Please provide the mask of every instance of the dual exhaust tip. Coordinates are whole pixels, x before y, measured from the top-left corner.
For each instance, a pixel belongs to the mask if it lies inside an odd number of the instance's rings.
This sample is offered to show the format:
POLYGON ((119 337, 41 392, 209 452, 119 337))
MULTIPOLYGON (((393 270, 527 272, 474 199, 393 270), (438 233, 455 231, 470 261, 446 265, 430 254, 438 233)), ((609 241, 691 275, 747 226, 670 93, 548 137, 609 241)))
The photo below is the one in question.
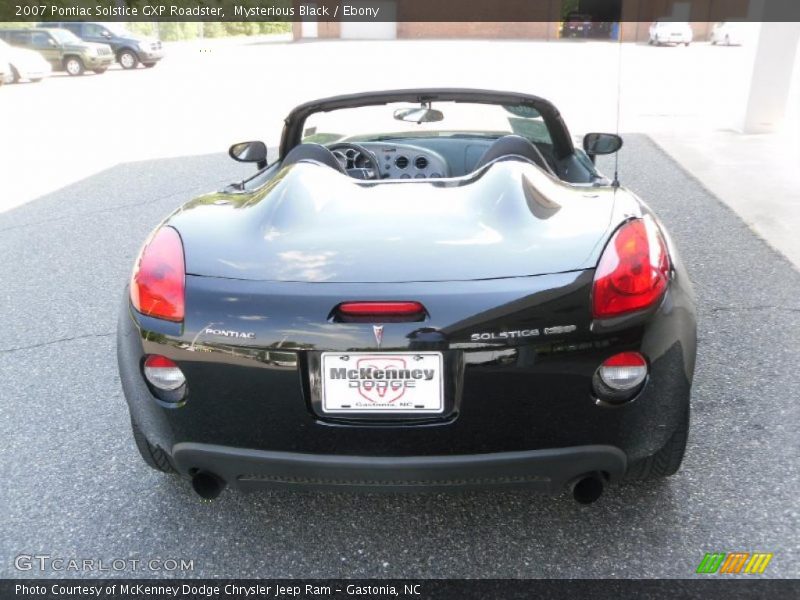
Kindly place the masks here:
POLYGON ((226 482, 218 476, 208 471, 197 471, 192 476, 191 481, 191 485, 195 493, 204 501, 210 502, 217 498, 222 492, 226 486, 226 482))
MULTIPOLYGON (((575 501, 584 505, 591 504, 600 498, 604 490, 605 484, 604 479, 600 473, 591 473, 580 477, 572 481, 569 487, 575 501)), ((194 491, 202 500, 210 502, 217 498, 225 488, 226 482, 218 476, 208 471, 197 471, 192 475, 191 484, 194 491)))
POLYGON ((577 478, 570 483, 569 487, 575 501, 583 505, 591 504, 598 500, 603 493, 605 485, 604 477, 599 473, 590 473, 577 478))

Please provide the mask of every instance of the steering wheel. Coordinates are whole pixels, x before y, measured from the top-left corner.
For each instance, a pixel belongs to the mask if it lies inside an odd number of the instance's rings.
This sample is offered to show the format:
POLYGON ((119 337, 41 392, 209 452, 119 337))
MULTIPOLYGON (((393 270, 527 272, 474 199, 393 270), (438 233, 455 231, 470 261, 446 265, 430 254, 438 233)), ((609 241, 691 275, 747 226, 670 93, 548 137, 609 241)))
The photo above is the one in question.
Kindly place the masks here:
POLYGON ((347 175, 356 179, 367 180, 375 180, 380 178, 379 164, 377 158, 367 149, 357 144, 349 143, 336 143, 328 147, 338 161, 345 170, 347 175))

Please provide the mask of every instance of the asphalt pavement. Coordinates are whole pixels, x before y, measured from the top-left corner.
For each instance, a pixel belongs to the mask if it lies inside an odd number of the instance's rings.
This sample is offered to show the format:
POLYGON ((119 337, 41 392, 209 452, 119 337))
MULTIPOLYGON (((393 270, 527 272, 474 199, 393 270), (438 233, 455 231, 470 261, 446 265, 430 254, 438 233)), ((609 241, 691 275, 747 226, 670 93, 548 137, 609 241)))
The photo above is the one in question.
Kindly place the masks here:
MULTIPOLYGON (((194 560, 194 570, 180 575, 230 577, 691 577, 705 552, 773 552, 765 577, 800 577, 800 493, 799 405, 800 273, 644 136, 628 136, 621 157, 620 179, 653 206, 671 231, 694 281, 699 307, 699 351, 688 452, 681 472, 666 481, 615 485, 595 505, 580 507, 566 493, 554 498, 521 491, 415 495, 360 495, 304 492, 224 493, 215 503, 199 503, 186 481, 154 472, 144 465, 134 447, 116 368, 115 321, 123 286, 144 236, 163 216, 193 195, 243 175, 248 169, 220 154, 122 164, 0 215, 0 454, 0 507, 0 577, 79 576, 69 571, 18 571, 13 564, 20 553, 95 560, 168 558, 194 560)), ((124 571, 116 574, 128 576, 159 576, 170 572, 124 571)))

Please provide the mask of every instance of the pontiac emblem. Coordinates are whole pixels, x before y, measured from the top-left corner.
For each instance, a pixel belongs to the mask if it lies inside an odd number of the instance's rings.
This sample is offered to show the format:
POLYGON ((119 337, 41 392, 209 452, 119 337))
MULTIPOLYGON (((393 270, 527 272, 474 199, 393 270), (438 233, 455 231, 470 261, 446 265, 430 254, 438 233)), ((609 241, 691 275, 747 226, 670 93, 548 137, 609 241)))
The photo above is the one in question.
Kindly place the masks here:
POLYGON ((375 339, 377 343, 378 347, 380 347, 382 342, 383 336, 383 326, 373 325, 373 330, 375 339))

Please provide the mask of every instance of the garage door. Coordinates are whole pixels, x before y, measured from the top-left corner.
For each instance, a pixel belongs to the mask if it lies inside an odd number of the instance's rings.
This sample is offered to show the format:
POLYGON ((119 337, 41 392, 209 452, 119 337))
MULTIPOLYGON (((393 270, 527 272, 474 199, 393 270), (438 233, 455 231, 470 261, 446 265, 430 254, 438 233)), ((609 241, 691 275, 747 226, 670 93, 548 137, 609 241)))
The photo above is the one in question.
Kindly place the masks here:
POLYGON ((340 35, 342 39, 393 39, 397 38, 396 5, 393 0, 363 2, 350 0, 342 3, 351 6, 366 6, 379 8, 380 12, 378 18, 382 20, 378 22, 365 21, 361 22, 348 21, 340 23, 340 35))

